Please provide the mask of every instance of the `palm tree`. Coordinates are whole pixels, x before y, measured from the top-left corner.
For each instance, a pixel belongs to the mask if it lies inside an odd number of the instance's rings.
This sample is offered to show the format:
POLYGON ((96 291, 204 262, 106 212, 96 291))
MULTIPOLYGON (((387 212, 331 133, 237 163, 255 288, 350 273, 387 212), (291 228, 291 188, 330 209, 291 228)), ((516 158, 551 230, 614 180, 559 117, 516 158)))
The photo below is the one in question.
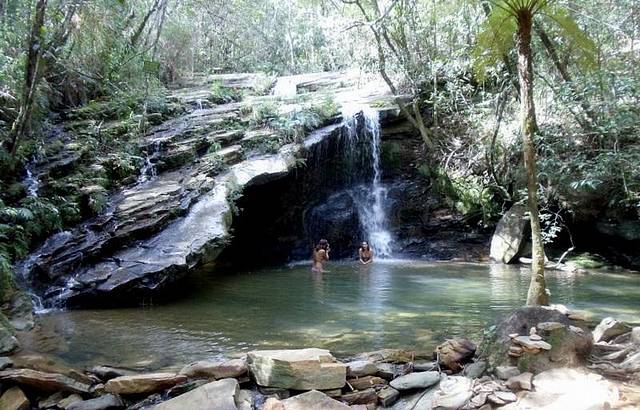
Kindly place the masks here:
POLYGON ((478 64, 483 67, 504 56, 509 49, 511 40, 515 37, 515 45, 518 57, 517 69, 520 90, 521 128, 523 143, 524 162, 527 178, 527 196, 532 237, 532 275, 527 297, 527 305, 548 305, 549 299, 547 292, 544 273, 545 257, 540 225, 537 195, 538 182, 537 177, 535 133, 537 128, 536 115, 533 94, 532 32, 534 19, 538 15, 547 15, 559 25, 564 35, 573 38, 580 37, 582 44, 591 44, 562 9, 552 6, 553 0, 488 0, 494 6, 485 24, 485 30, 480 34, 478 44, 479 55, 478 64))

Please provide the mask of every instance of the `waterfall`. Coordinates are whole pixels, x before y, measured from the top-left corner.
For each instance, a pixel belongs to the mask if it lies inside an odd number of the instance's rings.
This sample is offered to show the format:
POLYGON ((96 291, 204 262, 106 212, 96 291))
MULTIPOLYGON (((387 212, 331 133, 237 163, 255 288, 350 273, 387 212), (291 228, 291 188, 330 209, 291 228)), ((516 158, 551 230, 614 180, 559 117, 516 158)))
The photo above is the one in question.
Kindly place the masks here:
POLYGON ((381 183, 380 154, 380 131, 379 112, 367 106, 345 106, 342 113, 343 117, 346 141, 344 141, 343 152, 345 160, 345 170, 352 186, 350 192, 357 208, 360 225, 363 236, 362 240, 368 241, 375 254, 380 257, 386 257, 391 255, 392 236, 387 227, 387 219, 385 207, 387 200, 387 188, 381 183))
POLYGON ((27 195, 30 197, 38 197, 38 193, 40 182, 36 176, 34 176, 32 169, 34 167, 34 163, 29 163, 26 167, 26 176, 23 181, 23 185, 26 187, 27 195))
POLYGON ((151 152, 148 152, 145 158, 145 163, 141 169, 139 178, 138 179, 138 183, 141 184, 154 179, 157 175, 157 171, 156 166, 154 161, 160 153, 161 147, 161 140, 156 140, 151 145, 152 149, 151 152))

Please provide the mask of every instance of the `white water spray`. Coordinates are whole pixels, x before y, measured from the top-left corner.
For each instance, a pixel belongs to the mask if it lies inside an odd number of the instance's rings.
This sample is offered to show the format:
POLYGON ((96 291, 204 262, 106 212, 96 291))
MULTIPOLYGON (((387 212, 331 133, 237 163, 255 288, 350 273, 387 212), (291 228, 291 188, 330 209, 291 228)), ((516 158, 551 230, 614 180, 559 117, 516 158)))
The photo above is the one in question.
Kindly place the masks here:
POLYGON ((156 165, 154 161, 159 154, 161 149, 161 141, 157 140, 152 145, 152 151, 148 153, 145 159, 145 163, 140 171, 140 175, 138 179, 138 183, 141 184, 154 179, 157 177, 157 172, 156 165))
POLYGON ((27 166, 26 171, 26 177, 23 182, 25 186, 27 191, 27 195, 31 197, 38 197, 38 192, 40 184, 38 178, 34 176, 30 166, 27 166))
MULTIPOLYGON (((370 167, 371 171, 364 185, 358 187, 353 191, 352 196, 357 207, 361 230, 374 252, 379 257, 387 257, 391 255, 392 235, 387 229, 387 218, 385 208, 385 204, 387 200, 387 190, 381 183, 380 154, 380 131, 379 112, 367 106, 344 106, 342 114, 348 140, 348 149, 345 153, 347 161, 356 166, 370 167), (368 144, 367 150, 368 157, 358 163, 358 143, 364 139, 364 144, 368 144), (359 127, 359 117, 363 119, 363 126, 359 127)), ((359 170, 349 170, 357 175, 359 170)))

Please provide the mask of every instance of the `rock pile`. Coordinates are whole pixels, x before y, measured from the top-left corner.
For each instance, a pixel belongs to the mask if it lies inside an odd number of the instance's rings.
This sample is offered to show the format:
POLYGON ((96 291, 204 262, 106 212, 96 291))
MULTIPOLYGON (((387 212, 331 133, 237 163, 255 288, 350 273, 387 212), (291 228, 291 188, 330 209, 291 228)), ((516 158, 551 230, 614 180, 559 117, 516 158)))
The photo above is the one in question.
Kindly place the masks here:
MULTIPOLYGON (((242 358, 223 361, 202 360, 186 365, 177 372, 139 373, 132 370, 106 366, 97 366, 85 372, 80 372, 39 356, 29 355, 3 359, 0 374, 0 410, 50 409, 64 410, 145 409, 170 410, 280 410, 349 409, 368 410, 386 408, 398 409, 489 410, 498 408, 517 410, 544 408, 603 409, 615 406, 622 398, 616 386, 602 377, 585 369, 571 369, 563 366, 543 371, 523 372, 517 366, 507 365, 493 366, 487 361, 475 359, 475 344, 463 339, 452 339, 443 343, 432 353, 420 353, 389 349, 362 354, 350 361, 340 362, 327 350, 314 348, 291 350, 252 351, 242 358)), ((597 347, 604 351, 616 353, 617 363, 608 353, 609 361, 619 370, 624 363, 637 356, 640 345, 640 328, 631 329, 611 320, 604 320, 593 333, 597 347)), ((510 347, 518 347, 521 351, 519 356, 506 356, 514 360, 548 354, 554 350, 565 351, 558 341, 565 343, 571 339, 555 337, 571 330, 568 325, 558 322, 547 321, 527 330, 528 335, 510 334, 510 347)))

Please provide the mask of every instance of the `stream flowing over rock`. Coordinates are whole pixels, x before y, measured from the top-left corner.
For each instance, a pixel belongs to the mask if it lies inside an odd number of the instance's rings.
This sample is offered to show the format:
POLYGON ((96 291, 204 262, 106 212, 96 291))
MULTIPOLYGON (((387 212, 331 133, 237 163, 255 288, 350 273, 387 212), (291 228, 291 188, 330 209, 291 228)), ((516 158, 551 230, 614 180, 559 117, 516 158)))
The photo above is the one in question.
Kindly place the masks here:
MULTIPOLYGON (((410 254, 433 258, 475 258, 485 254, 486 236, 468 230, 463 218, 425 188, 416 164, 422 161, 421 140, 399 112, 394 96, 388 95, 384 85, 358 89, 356 80, 343 73, 314 73, 277 79, 281 95, 251 95, 260 75, 246 74, 195 75, 167 97, 173 107, 170 114, 149 113, 150 127, 138 142, 144 164, 137 179, 109 193, 103 187, 82 187, 85 196, 98 193, 108 199, 103 211, 72 229, 50 236, 41 247, 17 264, 18 277, 30 286, 40 308, 57 307, 116 306, 139 303, 170 294, 169 289, 201 266, 239 266, 258 262, 280 264, 294 260, 307 259, 317 239, 328 238, 332 244, 332 258, 354 258, 360 241, 368 239, 377 255, 410 254), (256 121, 248 111, 274 106, 280 116, 330 101, 334 104, 336 114, 293 138, 256 121), (242 101, 217 104, 210 85, 214 84, 248 93, 242 101), (246 248, 256 249, 255 258, 245 258, 246 248)), ((61 176, 76 166, 74 150, 64 148, 56 160, 63 165, 33 164, 33 179, 54 173, 61 176)), ((56 124, 56 132, 68 140, 73 132, 86 132, 87 120, 74 118, 72 111, 61 124, 56 124)), ((116 120, 104 125, 105 130, 123 126, 116 120)), ((97 160, 90 166, 104 170, 107 165, 97 160)))
MULTIPOLYGON (((20 263, 18 270, 24 278, 39 285, 47 305, 60 306, 112 305, 125 303, 129 300, 159 294, 198 266, 214 261, 229 243, 232 218, 239 210, 234 203, 244 190, 283 178, 296 168, 299 161, 341 132, 335 123, 319 128, 303 139, 283 146, 275 152, 261 154, 252 148, 260 138, 277 138, 269 128, 244 131, 224 125, 231 121, 243 121, 242 103, 228 103, 207 108, 201 105, 210 95, 208 82, 220 82, 224 87, 250 88, 255 75, 215 75, 204 79, 205 83, 173 92, 172 98, 183 104, 195 106, 185 114, 153 127, 139 144, 149 154, 138 184, 113 193, 106 211, 71 231, 60 233, 48 239, 41 248, 20 263)), ((361 104, 365 108, 369 100, 385 101, 384 92, 363 93, 352 87, 353 82, 340 73, 322 73, 288 77, 287 82, 295 84, 295 89, 306 91, 309 98, 324 99, 330 90, 339 105, 361 104)), ((300 103, 294 99, 281 101, 276 96, 254 97, 252 104, 279 103, 278 111, 285 112, 298 109, 300 103)), ((384 118, 397 116, 397 109, 390 104, 374 112, 384 118)))

